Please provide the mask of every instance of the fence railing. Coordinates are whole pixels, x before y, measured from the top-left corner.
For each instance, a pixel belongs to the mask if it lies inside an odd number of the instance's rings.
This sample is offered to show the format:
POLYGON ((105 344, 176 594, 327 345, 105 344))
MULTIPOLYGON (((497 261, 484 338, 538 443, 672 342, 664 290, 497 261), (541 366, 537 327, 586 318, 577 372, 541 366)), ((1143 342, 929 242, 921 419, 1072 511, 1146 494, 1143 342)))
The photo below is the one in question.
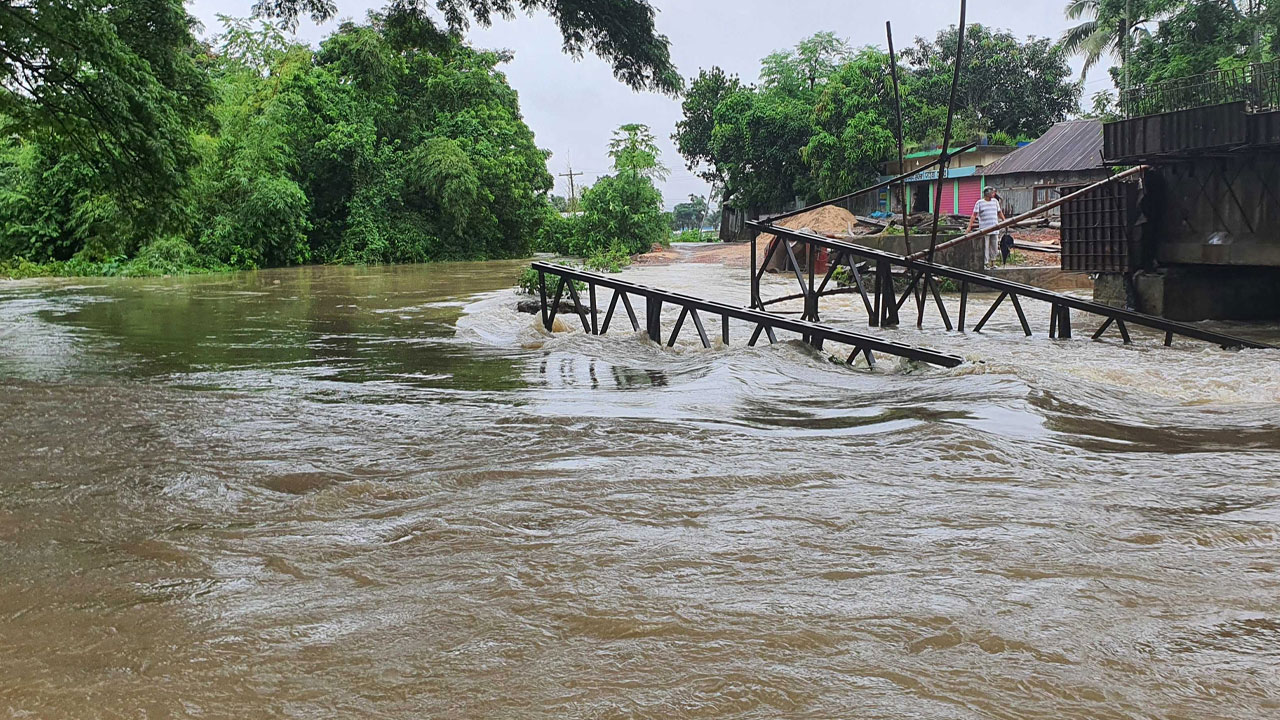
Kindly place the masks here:
POLYGON ((1237 68, 1216 70, 1196 75, 1133 87, 1120 93, 1120 109, 1125 117, 1135 117, 1232 102, 1246 102, 1248 110, 1256 112, 1280 109, 1280 60, 1266 63, 1257 63, 1237 68))

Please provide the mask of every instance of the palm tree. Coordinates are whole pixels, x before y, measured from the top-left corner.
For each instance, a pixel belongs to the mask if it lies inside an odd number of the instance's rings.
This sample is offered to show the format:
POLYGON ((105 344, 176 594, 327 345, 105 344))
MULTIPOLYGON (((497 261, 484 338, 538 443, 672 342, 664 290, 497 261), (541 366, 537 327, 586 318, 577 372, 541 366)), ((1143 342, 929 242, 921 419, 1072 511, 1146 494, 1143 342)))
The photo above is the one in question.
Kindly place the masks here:
POLYGON ((1149 32, 1144 26, 1154 18, 1147 16, 1153 3, 1136 0, 1070 0, 1064 12, 1068 19, 1083 21, 1065 31, 1061 41, 1064 48, 1069 54, 1083 54, 1085 59, 1081 77, 1105 57, 1119 55, 1123 60, 1136 37, 1149 36, 1149 32))

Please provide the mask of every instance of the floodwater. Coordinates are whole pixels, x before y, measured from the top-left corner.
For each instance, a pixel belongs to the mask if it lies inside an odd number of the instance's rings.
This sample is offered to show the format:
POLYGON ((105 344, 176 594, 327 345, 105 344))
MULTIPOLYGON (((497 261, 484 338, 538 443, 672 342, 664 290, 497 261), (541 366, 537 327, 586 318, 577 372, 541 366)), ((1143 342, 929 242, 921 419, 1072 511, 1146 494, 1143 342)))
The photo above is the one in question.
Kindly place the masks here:
MULTIPOLYGON (((1079 318, 1074 342, 1046 340, 1048 308, 1027 303, 1038 336, 1024 339, 1006 305, 983 335, 944 335, 935 315, 892 336, 964 355, 970 361, 951 371, 881 360, 875 372, 850 368, 796 342, 746 349, 747 328, 734 326, 733 347, 701 350, 690 328, 675 349, 658 348, 631 332, 542 334, 531 316, 516 314, 510 285, 520 262, 391 268, 306 268, 198 278, 0 283, 0 715, 37 718, 1280 718, 1280 352, 1224 350, 1142 334, 1135 346, 1090 342, 1079 318)), ((628 269, 636 281, 744 303, 746 272, 708 264, 628 269)), ((848 299, 824 306, 824 320, 856 322, 848 299)), ((1275 341, 1280 330, 1216 326, 1275 341)), ((786 278, 769 278, 769 294, 789 292, 786 278)))

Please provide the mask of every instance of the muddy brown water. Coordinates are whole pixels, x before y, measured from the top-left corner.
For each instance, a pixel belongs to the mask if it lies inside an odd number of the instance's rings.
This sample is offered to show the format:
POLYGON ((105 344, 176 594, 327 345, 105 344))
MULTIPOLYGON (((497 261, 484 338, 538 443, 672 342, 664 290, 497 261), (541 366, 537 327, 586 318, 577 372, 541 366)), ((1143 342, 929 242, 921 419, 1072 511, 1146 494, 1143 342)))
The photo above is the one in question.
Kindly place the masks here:
MULTIPOLYGON (((657 348, 633 334, 540 333, 530 316, 515 314, 510 282, 520 262, 427 267, 294 269, 198 278, 0 283, 0 715, 39 718, 855 718, 1280 718, 1280 353, 1229 351, 1142 335, 1135 344, 1047 341, 1047 308, 1028 306, 1039 335, 1027 340, 1003 309, 983 336, 944 335, 935 317, 894 336, 965 355, 968 363, 950 371, 883 361, 875 373, 847 368, 793 341, 748 350, 736 325, 733 348, 657 348)), ((631 268, 635 280, 743 303, 746 271, 706 264, 631 268)), ((858 322, 847 298, 823 307, 828 321, 858 322)), ((1280 341, 1274 327, 1216 327, 1280 341)), ((789 292, 785 277, 768 279, 770 293, 789 292)))

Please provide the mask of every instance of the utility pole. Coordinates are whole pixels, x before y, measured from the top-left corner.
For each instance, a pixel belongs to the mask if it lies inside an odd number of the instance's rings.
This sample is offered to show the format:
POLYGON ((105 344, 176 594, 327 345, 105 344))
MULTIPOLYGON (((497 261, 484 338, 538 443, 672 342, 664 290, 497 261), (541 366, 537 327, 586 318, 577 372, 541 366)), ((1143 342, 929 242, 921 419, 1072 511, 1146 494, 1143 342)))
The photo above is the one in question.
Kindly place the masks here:
POLYGON ((576 192, 575 177, 583 175, 583 172, 573 172, 571 162, 568 166, 568 172, 558 175, 561 177, 567 177, 570 187, 570 199, 568 208, 570 212, 577 212, 578 204, 576 197, 576 192))
POLYGON ((1122 62, 1122 91, 1127 91, 1131 87, 1129 75, 1129 41, 1131 33, 1132 19, 1132 0, 1126 0, 1125 17, 1122 26, 1121 40, 1122 62))

